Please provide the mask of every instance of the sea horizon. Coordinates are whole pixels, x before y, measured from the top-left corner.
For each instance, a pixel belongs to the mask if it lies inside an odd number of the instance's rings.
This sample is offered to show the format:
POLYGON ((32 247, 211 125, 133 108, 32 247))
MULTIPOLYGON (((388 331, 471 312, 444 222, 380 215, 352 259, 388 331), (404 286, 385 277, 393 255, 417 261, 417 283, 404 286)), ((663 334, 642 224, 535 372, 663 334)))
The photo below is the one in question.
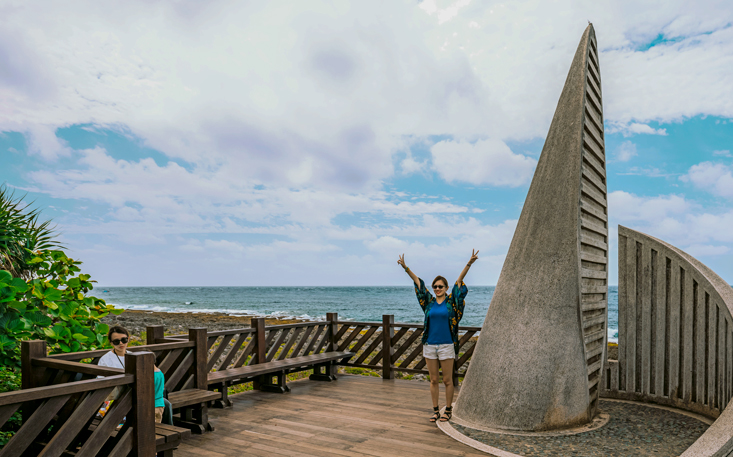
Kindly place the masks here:
MULTIPOLYGON (((128 310, 189 313, 222 313, 231 315, 306 320, 324 320, 328 312, 338 312, 340 320, 380 322, 385 314, 394 314, 395 322, 408 323, 423 323, 423 314, 417 302, 412 285, 394 286, 139 286, 125 287, 117 286, 95 286, 94 295, 117 307, 128 310)), ((469 287, 464 315, 460 325, 472 327, 482 326, 496 286, 474 286, 469 287)), ((609 341, 616 341, 618 329, 618 286, 609 286, 609 324, 608 329, 609 341)))

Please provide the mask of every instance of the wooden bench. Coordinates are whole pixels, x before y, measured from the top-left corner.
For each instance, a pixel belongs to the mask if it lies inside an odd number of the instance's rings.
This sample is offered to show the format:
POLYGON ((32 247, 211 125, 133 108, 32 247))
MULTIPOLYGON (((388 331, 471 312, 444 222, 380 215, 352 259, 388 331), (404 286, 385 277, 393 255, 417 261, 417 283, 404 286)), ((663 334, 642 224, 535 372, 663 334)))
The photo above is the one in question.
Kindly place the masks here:
POLYGON ((157 457, 173 457, 173 450, 179 446, 182 440, 191 437, 191 430, 170 425, 156 423, 156 449, 157 457))
POLYGON ((286 375, 293 372, 302 371, 313 367, 314 372, 308 379, 320 381, 332 381, 336 379, 334 368, 339 360, 352 357, 356 353, 341 351, 333 351, 286 359, 226 369, 208 374, 208 382, 209 388, 218 389, 221 396, 221 401, 214 404, 223 407, 229 407, 233 404, 228 398, 227 391, 229 386, 240 383, 254 381, 257 389, 270 392, 283 393, 291 391, 286 382, 286 375))
POLYGON ((215 427, 208 421, 208 408, 207 406, 209 402, 221 399, 223 393, 197 389, 187 389, 174 392, 168 394, 168 400, 171 404, 173 409, 180 411, 180 418, 174 417, 174 424, 179 425, 199 434, 209 431, 213 431, 215 427))

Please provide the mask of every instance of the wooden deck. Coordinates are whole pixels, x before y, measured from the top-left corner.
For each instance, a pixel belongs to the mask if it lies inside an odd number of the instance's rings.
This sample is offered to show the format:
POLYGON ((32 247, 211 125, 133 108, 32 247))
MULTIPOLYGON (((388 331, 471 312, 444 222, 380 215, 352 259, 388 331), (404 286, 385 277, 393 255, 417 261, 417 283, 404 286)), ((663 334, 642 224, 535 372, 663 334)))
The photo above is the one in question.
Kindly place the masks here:
MULTIPOLYGON (((233 407, 225 410, 210 409, 210 419, 216 428, 214 432, 195 436, 185 441, 173 454, 178 457, 261 456, 388 456, 402 457, 415 455, 424 456, 488 456, 450 438, 428 421, 431 411, 429 384, 425 382, 393 380, 353 375, 340 375, 337 382, 298 381, 290 384, 292 392, 284 395, 254 391, 231 396, 233 407)), ((441 391, 441 405, 445 396, 441 391)))

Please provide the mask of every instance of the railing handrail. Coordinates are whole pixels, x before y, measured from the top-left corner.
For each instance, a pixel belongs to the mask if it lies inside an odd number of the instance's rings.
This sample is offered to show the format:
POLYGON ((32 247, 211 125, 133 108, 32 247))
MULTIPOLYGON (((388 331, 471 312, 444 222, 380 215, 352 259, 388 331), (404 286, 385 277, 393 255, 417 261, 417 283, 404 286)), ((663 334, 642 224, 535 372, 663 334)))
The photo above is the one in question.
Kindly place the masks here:
MULTIPOLYGON (((193 347, 194 343, 191 341, 182 341, 178 342, 174 342, 130 347, 126 350, 130 352, 153 351, 157 351, 193 347)), ((85 351, 69 353, 63 353, 53 354, 46 356, 49 358, 64 360, 81 360, 91 358, 100 357, 113 350, 110 348, 91 351, 85 351)))
POLYGON ((102 378, 77 381, 57 385, 37 387, 4 393, 0 393, 0 407, 24 402, 44 399, 102 389, 109 387, 114 387, 133 383, 135 379, 134 375, 126 374, 119 374, 102 378))
POLYGON ((33 366, 37 366, 42 367, 63 370, 92 375, 103 376, 113 376, 121 374, 124 374, 124 370, 117 368, 101 366, 93 364, 83 363, 64 360, 58 360, 47 357, 45 358, 33 358, 31 361, 33 366))

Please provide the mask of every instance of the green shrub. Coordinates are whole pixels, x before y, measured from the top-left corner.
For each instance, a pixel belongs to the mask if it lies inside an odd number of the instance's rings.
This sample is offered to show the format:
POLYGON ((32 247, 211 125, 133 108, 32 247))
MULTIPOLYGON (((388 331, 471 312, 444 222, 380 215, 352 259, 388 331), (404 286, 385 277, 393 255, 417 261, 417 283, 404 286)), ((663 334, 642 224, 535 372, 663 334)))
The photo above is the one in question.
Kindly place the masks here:
MULTIPOLYGON (((13 391, 21 389, 21 375, 19 370, 7 367, 0 367, 0 393, 13 391)), ((21 424, 21 415, 17 411, 5 424, 0 431, 0 448, 5 445, 19 428, 21 424)))
POLYGON ((67 257, 63 251, 55 250, 35 251, 29 263, 35 267, 32 279, 14 278, 8 271, 0 270, 0 365, 8 367, 18 367, 20 363, 20 340, 42 339, 46 341, 50 353, 73 352, 98 349, 104 346, 108 325, 100 321, 110 313, 119 314, 124 311, 107 304, 102 300, 86 294, 94 288, 89 275, 80 273, 79 262, 67 257))

